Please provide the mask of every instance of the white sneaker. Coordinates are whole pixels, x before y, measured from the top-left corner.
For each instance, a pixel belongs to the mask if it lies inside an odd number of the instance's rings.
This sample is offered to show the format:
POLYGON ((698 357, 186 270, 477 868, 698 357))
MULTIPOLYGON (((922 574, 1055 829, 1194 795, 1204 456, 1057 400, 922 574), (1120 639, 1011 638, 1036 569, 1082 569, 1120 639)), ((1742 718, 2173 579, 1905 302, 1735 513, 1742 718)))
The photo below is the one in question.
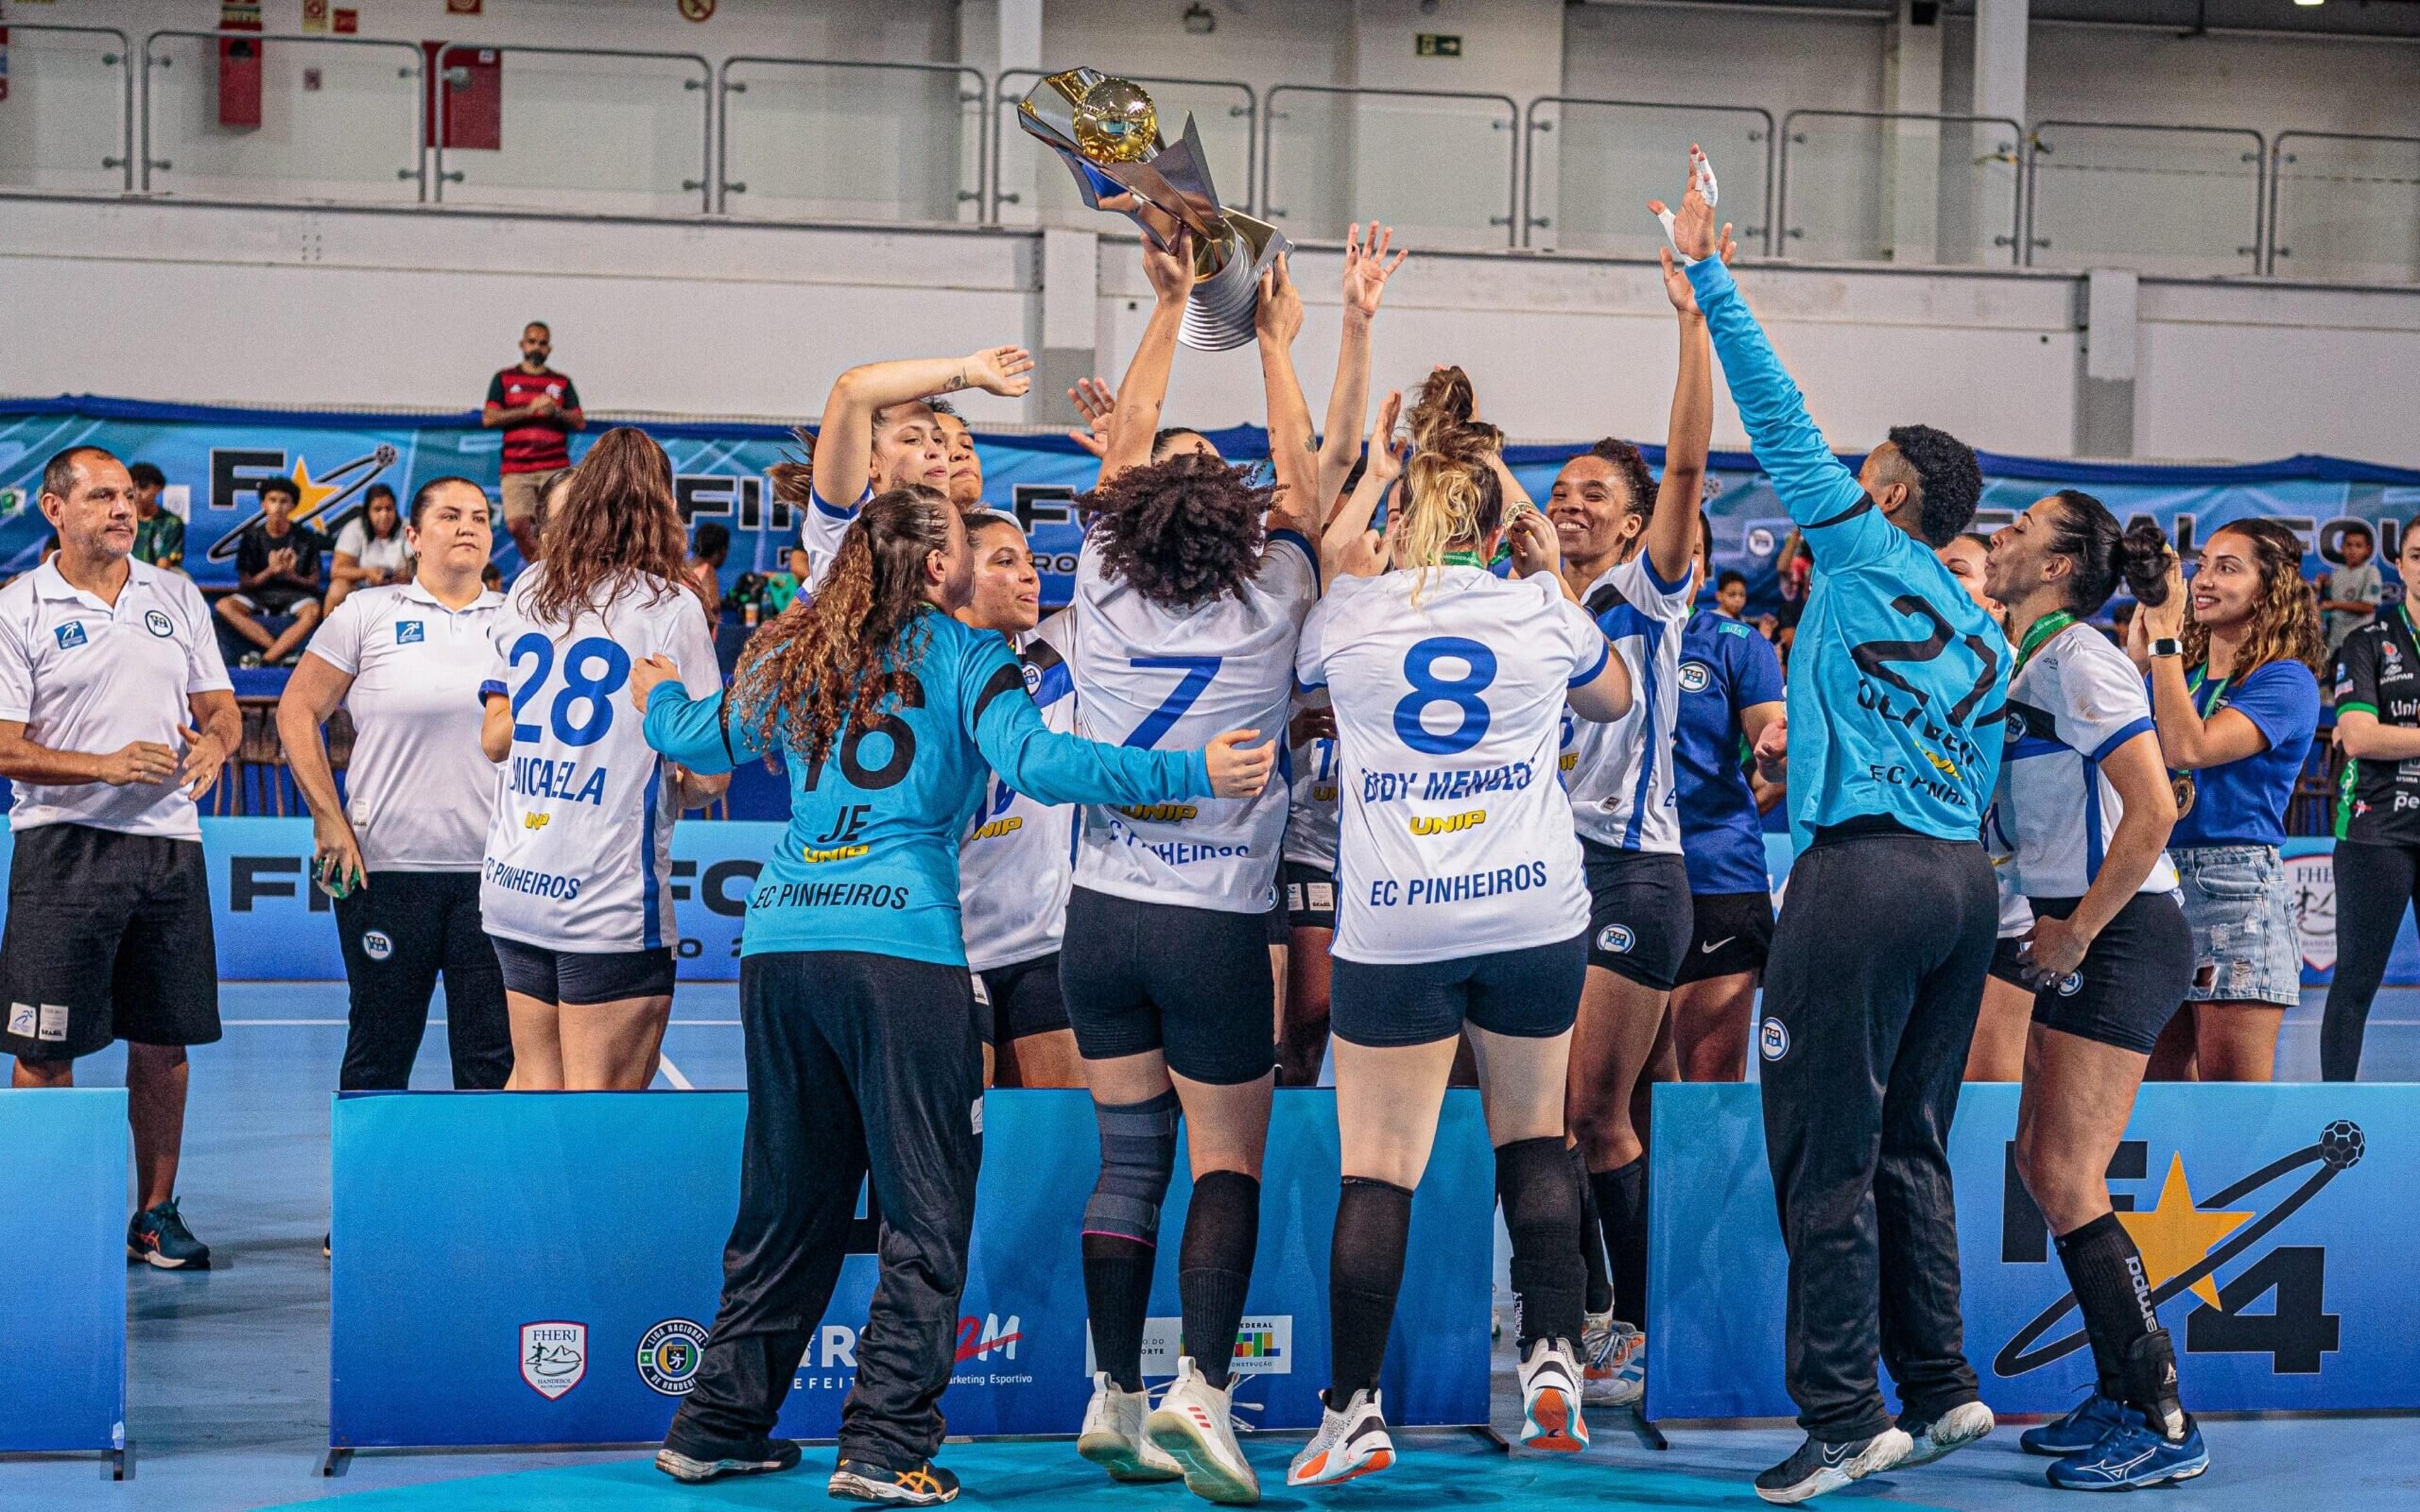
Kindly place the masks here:
POLYGON ((1177 1463, 1188 1489, 1209 1501, 1224 1504, 1248 1504, 1259 1501, 1257 1476, 1236 1443, 1232 1422, 1232 1390, 1216 1389, 1198 1374, 1191 1356, 1179 1359, 1176 1377, 1144 1422, 1145 1438, 1177 1463))
POLYGON ((1557 1338, 1538 1340, 1518 1368, 1526 1411, 1521 1443, 1532 1449, 1576 1453, 1588 1447, 1589 1437, 1582 1411, 1581 1371, 1569 1342, 1557 1338))
POLYGON ((1989 1407, 1978 1400, 1956 1407, 1930 1423, 1901 1423, 1900 1427, 1909 1433, 1913 1446, 1899 1463, 1901 1468, 1930 1463, 1982 1439, 1993 1431, 1996 1422, 1989 1407))
POLYGON ((1143 1423, 1151 1409, 1148 1391, 1125 1392, 1116 1388, 1105 1371, 1095 1375, 1095 1388, 1086 1410, 1076 1449, 1083 1458, 1105 1467, 1113 1480, 1125 1482, 1156 1482, 1178 1479, 1182 1473, 1178 1464, 1143 1436, 1143 1423))
POLYGON ((1645 1366, 1645 1338, 1637 1329, 1606 1314, 1588 1314, 1580 1353, 1585 1363, 1582 1390, 1584 1403, 1590 1407, 1627 1407, 1637 1403, 1643 1396, 1645 1366))
POLYGON ((1394 1461, 1393 1447, 1384 1421, 1378 1391, 1357 1389, 1343 1411, 1324 1407, 1322 1424, 1316 1435, 1292 1461, 1285 1482, 1290 1486, 1331 1485, 1389 1468, 1394 1461))

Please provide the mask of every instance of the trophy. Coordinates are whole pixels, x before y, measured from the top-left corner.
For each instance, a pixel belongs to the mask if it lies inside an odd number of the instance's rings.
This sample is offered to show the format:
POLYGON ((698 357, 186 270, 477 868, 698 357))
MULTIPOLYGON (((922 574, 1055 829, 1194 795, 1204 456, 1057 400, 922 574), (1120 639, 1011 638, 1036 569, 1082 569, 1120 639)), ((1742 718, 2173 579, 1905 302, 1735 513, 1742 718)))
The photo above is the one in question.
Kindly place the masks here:
POLYGON ((1218 204, 1194 122, 1188 113, 1180 141, 1171 148, 1160 139, 1156 105, 1146 92, 1131 82, 1080 67, 1046 77, 1019 104, 1020 123, 1026 131, 1049 146, 1066 162, 1088 207, 1124 212, 1164 252, 1185 229, 1194 237, 1195 284, 1178 337, 1182 344, 1202 350, 1227 350, 1253 339, 1258 277, 1291 243, 1273 225, 1218 204))

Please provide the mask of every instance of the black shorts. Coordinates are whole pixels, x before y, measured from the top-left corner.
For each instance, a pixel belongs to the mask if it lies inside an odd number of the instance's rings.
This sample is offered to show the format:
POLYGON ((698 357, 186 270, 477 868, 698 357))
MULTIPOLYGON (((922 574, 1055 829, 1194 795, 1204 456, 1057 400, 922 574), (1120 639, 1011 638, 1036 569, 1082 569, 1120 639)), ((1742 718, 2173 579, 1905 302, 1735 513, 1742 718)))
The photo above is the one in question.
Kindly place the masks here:
POLYGON ((2031 992, 2034 986, 2025 977, 2021 955, 2023 942, 2020 937, 2010 936, 1997 939, 1988 973, 1990 977, 2031 992))
POLYGON ((0 933, 0 999, 8 1009, 0 1029, 0 1052, 38 1062, 68 1060, 94 1053, 118 1039, 149 1045, 184 1046, 216 1041, 222 1037, 212 916, 203 848, 197 841, 130 834, 66 822, 25 829, 15 835, 5 933, 0 933))
POLYGON ((1602 967, 1655 990, 1668 991, 1675 985, 1692 936, 1692 909, 1684 859, 1679 855, 1617 849, 1582 838, 1585 877, 1590 899, 1588 965, 1602 967))
POLYGON ((1071 1027, 1060 982, 1060 955, 1056 951, 1032 959, 975 973, 976 1026, 985 1043, 991 1045, 1071 1027))
MULTIPOLYGON (((2036 991, 2032 1024, 2148 1056, 2187 994, 2195 964, 2193 935, 2175 894, 2137 892, 2096 936, 2077 972, 2036 991)), ((2080 899, 2032 899, 2036 918, 2071 918, 2080 899)))
POLYGON ((1761 890, 1749 893, 1692 895, 1691 901, 1693 926, 1691 942, 1676 976, 1676 985, 1736 974, 1761 972, 1768 957, 1775 918, 1769 893, 1761 890))
POLYGON ((1288 860, 1281 867, 1282 903, 1290 929, 1318 929, 1333 932, 1336 926, 1337 898, 1336 875, 1333 870, 1288 860))
POLYGON ((1421 964, 1365 964, 1334 958, 1329 1021, 1336 1037, 1359 1046, 1381 1047, 1428 1044, 1458 1036, 1466 1021, 1493 1033, 1520 1038, 1550 1038, 1572 1028, 1589 960, 1587 934, 1549 945, 1421 964))
POLYGON ((559 1005, 582 1006, 674 994, 675 978, 675 961, 671 947, 620 952, 584 953, 554 950, 490 934, 507 992, 559 1005))
POLYGON ((1068 1017, 1083 1058, 1099 1060, 1161 1050, 1171 1071, 1196 1082, 1236 1086, 1267 1074, 1275 1065, 1274 981, 1268 954, 1266 913, 1236 913, 1137 901, 1078 887, 1070 893, 1060 957, 1061 983, 1068 1017))

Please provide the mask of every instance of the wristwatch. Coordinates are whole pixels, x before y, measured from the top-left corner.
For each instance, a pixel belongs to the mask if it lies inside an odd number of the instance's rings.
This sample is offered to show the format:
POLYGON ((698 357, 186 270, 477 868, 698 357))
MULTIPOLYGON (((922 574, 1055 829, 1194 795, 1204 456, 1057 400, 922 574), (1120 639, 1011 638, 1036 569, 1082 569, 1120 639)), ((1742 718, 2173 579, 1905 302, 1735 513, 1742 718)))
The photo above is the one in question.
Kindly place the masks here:
POLYGON ((2152 658, 2178 657, 2182 654, 2181 641, 2177 638, 2171 637, 2153 638, 2149 644, 2149 654, 2152 658))

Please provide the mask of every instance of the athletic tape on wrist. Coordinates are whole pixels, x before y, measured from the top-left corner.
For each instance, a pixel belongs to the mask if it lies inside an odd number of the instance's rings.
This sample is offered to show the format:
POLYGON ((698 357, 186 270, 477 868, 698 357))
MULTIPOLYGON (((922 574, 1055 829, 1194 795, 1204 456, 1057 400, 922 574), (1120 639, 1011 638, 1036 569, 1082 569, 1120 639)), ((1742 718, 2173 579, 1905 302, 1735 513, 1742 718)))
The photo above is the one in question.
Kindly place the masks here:
MULTIPOLYGON (((1718 192, 1715 177, 1709 159, 1700 151, 1696 154, 1696 183, 1711 209, 1718 204, 1718 192)), ((1675 212, 1668 206, 1656 213, 1675 255, 1685 267, 1700 259, 1689 257, 1681 252, 1674 238, 1675 212)))

